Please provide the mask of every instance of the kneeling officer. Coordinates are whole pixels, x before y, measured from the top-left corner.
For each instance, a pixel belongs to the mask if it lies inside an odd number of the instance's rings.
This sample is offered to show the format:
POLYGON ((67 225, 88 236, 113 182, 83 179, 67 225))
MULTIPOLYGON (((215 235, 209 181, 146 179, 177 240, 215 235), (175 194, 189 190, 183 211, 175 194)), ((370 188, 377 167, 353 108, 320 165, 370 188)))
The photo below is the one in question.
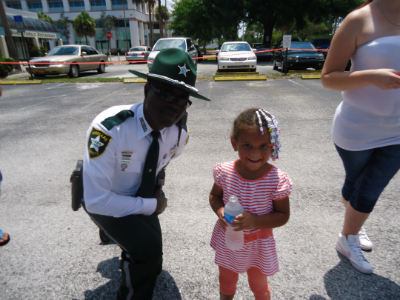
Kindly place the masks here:
POLYGON ((162 234, 158 216, 164 211, 167 205, 167 199, 161 189, 163 183, 162 172, 171 159, 180 155, 183 151, 188 138, 188 131, 185 123, 186 109, 191 105, 190 96, 209 101, 194 88, 197 75, 195 65, 187 53, 179 49, 165 49, 158 54, 148 74, 130 70, 134 74, 147 80, 144 90, 144 103, 111 107, 98 115, 93 121, 87 133, 87 145, 83 165, 84 207, 91 218, 106 235, 116 242, 122 249, 121 262, 122 280, 118 293, 118 299, 151 299, 157 278, 162 269, 162 234))

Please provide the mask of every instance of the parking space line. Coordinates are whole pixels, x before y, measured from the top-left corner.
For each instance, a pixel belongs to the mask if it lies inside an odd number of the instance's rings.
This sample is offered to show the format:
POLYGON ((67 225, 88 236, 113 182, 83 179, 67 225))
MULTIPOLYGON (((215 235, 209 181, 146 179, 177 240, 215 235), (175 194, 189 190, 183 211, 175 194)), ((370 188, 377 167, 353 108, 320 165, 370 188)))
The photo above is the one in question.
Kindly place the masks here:
POLYGON ((82 107, 81 109, 88 107, 96 103, 103 101, 104 99, 109 97, 121 91, 119 90, 118 90, 114 92, 105 96, 99 100, 93 102, 87 105, 82 107))

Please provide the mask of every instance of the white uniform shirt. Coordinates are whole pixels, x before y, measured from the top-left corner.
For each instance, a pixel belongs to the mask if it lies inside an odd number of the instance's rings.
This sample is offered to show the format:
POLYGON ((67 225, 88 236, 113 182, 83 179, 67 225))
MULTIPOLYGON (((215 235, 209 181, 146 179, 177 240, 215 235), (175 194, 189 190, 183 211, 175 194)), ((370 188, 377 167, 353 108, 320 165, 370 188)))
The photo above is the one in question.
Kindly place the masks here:
MULTIPOLYGON (((133 214, 151 215, 156 210, 157 202, 155 198, 148 198, 134 197, 140 187, 144 165, 152 139, 150 134, 153 130, 146 121, 143 112, 143 103, 132 105, 127 105, 111 107, 98 115, 93 121, 87 133, 87 144, 85 152, 83 167, 84 198, 87 211, 91 213, 116 217, 121 217, 133 214), (108 130, 102 123, 106 119, 114 116, 125 109, 134 112, 126 120, 108 130)), ((159 143, 160 147, 159 157, 156 174, 169 162, 172 157, 177 157, 183 152, 188 134, 183 128, 178 146, 178 126, 173 125, 160 131, 159 143)))

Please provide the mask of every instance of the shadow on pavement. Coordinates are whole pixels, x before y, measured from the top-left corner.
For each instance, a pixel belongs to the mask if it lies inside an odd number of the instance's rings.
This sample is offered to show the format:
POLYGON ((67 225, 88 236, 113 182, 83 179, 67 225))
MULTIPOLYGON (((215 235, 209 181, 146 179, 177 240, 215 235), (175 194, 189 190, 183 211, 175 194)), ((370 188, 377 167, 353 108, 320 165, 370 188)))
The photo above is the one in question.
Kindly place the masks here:
MULTIPOLYGON (((114 258, 106 260, 100 263, 97 268, 96 272, 100 272, 103 278, 109 278, 110 280, 105 284, 99 287, 94 290, 86 290, 84 294, 86 300, 92 299, 101 300, 115 299, 117 294, 118 289, 120 284, 121 277, 121 273, 119 269, 120 264, 120 260, 118 257, 114 257, 114 258)), ((171 275, 167 271, 163 270, 158 277, 153 297, 154 300, 172 299, 177 300, 181 300, 182 297, 177 286, 175 281, 171 275)))
MULTIPOLYGON (((400 292, 400 288, 396 283, 391 280, 375 274, 367 275, 361 273, 354 268, 347 259, 338 254, 341 262, 325 274, 324 279, 325 286, 327 293, 332 300, 359 299, 399 299, 400 292)), ((309 298, 316 300, 325 298, 309 298)))

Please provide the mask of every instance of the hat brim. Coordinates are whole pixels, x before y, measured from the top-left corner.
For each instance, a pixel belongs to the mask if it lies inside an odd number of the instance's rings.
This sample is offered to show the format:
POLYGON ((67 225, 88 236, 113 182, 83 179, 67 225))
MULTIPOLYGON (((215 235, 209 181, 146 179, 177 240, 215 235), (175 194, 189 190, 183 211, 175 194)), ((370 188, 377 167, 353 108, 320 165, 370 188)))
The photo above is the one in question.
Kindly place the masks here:
POLYGON ((147 80, 149 77, 152 79, 160 81, 164 83, 166 83, 178 88, 186 92, 187 92, 193 97, 207 101, 211 101, 211 100, 199 94, 195 88, 189 85, 182 82, 177 81, 164 76, 160 76, 155 74, 150 73, 148 74, 142 73, 135 70, 129 70, 131 73, 139 77, 147 80))

